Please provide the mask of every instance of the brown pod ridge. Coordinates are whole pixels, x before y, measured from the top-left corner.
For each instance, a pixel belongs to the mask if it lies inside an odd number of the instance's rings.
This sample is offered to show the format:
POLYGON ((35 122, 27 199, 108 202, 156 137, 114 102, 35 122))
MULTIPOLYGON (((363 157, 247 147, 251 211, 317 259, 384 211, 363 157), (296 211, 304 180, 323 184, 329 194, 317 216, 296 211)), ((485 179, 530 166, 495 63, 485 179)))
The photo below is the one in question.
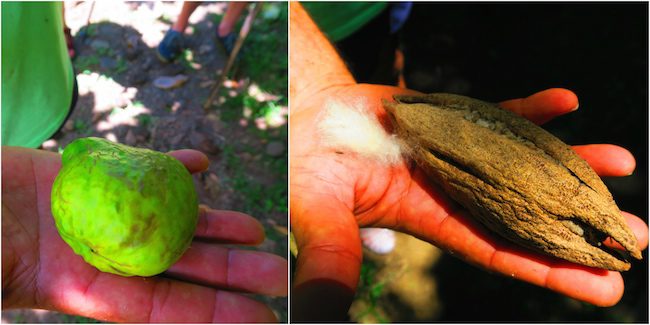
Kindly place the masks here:
POLYGON ((384 102, 395 133, 420 168, 452 198, 469 211, 471 215, 490 230, 519 245, 582 265, 619 271, 629 270, 628 255, 641 260, 641 254, 635 237, 606 187, 592 168, 567 145, 553 135, 526 119, 493 104, 463 96, 448 94, 431 94, 420 96, 395 96, 396 103, 384 102), (608 236, 622 246, 626 252, 606 247, 601 242, 608 236))

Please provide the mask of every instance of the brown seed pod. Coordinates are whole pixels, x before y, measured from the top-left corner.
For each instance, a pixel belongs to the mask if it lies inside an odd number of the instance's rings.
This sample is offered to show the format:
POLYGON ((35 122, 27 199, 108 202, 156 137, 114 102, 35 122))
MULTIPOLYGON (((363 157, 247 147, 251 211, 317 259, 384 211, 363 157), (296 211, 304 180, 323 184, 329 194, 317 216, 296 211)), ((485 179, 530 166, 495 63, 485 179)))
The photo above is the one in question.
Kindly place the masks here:
POLYGON ((591 167, 568 146, 548 132, 527 120, 494 104, 458 95, 444 94, 432 94, 421 96, 395 96, 396 103, 384 102, 396 134, 420 168, 451 197, 465 208, 488 229, 519 245, 576 263, 594 267, 620 271, 629 270, 628 254, 641 260, 641 254, 635 238, 605 185, 591 167), (619 243, 627 252, 615 250, 604 246, 601 242, 608 236, 619 243))

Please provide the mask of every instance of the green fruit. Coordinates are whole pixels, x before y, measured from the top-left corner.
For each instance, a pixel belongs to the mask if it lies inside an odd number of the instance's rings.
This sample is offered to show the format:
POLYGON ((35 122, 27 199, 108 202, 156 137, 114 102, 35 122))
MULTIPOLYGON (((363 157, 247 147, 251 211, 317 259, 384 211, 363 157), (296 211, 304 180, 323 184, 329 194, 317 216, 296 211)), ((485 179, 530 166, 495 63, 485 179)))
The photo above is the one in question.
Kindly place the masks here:
POLYGON ((66 147, 62 156, 62 167, 53 185, 52 192, 52 211, 59 234, 72 249, 86 261, 102 271, 127 276, 152 276, 164 271, 177 261, 189 246, 196 228, 198 213, 198 202, 191 175, 182 163, 170 156, 146 149, 140 149, 114 143, 98 138, 83 138, 74 141, 66 147))

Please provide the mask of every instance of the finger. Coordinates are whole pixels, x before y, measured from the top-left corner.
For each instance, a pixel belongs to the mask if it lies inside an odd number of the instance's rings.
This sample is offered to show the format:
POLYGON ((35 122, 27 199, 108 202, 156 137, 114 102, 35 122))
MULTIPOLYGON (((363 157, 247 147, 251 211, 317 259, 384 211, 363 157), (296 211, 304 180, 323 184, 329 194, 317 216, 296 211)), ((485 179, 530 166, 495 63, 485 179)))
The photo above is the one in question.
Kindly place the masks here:
POLYGON ((54 277, 52 282, 48 284, 48 290, 44 292, 46 304, 40 307, 112 322, 139 323, 143 322, 162 323, 206 323, 215 322, 219 323, 238 322, 250 323, 257 322, 273 322, 277 321, 271 310, 261 303, 240 295, 184 282, 156 277, 149 278, 133 277, 123 277, 97 271, 95 276, 83 279, 73 278, 74 274, 54 277))
POLYGON ((183 163, 191 173, 195 173, 200 172, 207 170, 209 165, 209 161, 208 157, 204 154, 202 152, 190 149, 182 149, 180 150, 172 151, 167 154, 171 155, 183 163))
POLYGON ((211 289, 186 283, 173 281, 167 282, 162 281, 153 288, 153 300, 151 312, 148 322, 153 323, 203 323, 207 322, 220 323, 230 323, 241 322, 245 323, 262 322, 277 322, 275 315, 268 307, 261 303, 243 296, 225 291, 211 289), (206 312, 214 313, 208 316, 206 312))
POLYGON ((619 301, 623 293, 623 282, 620 274, 616 272, 592 268, 575 264, 532 252, 496 238, 479 225, 468 221, 469 216, 459 214, 447 217, 440 227, 438 244, 443 247, 452 249, 457 255, 469 262, 489 270, 495 271, 504 275, 550 289, 567 296, 599 306, 612 306, 619 301))
POLYGON ((244 250, 231 249, 216 245, 194 242, 178 262, 164 273, 174 278, 219 288, 273 296, 286 296, 288 283, 288 264, 286 260, 278 256, 269 253, 244 250))
POLYGON ((568 90, 559 88, 552 88, 534 94, 526 98, 514 99, 501 102, 500 106, 526 118, 537 124, 542 124, 552 119, 557 116, 571 112, 577 109, 579 105, 577 96, 572 92, 568 90))
POLYGON ((509 247, 496 249, 493 256, 485 267, 511 277, 531 283, 540 287, 544 287, 569 297, 603 307, 615 305, 622 297, 624 285, 620 272, 592 268, 532 253, 518 247, 509 247))
POLYGON ((631 153, 624 148, 615 145, 607 144, 592 144, 590 145, 584 145, 572 146, 573 150, 587 162, 596 172, 599 176, 627 176, 632 174, 636 165, 635 159, 631 153))
MULTIPOLYGON (((637 240, 637 245, 640 250, 645 250, 648 245, 648 225, 641 219, 636 216, 626 212, 622 211, 621 212, 627 223, 634 234, 637 240)), ((610 247, 625 251, 625 250, 621 245, 609 238, 604 241, 604 244, 610 247)))
POLYGON ((304 204, 305 210, 293 203, 292 216, 292 227, 299 250, 297 258, 293 289, 291 295, 291 320, 298 321, 340 322, 347 319, 347 312, 352 300, 358 282, 362 255, 358 227, 351 212, 343 207, 332 206, 331 201, 316 200, 318 204, 304 204))
POLYGON ((493 256, 485 267, 511 277, 531 283, 541 287, 547 288, 569 297, 603 307, 611 306, 617 303, 622 297, 624 286, 622 278, 619 272, 593 268, 576 264, 551 257, 537 254, 512 245, 505 245, 495 249, 493 256))
MULTIPOLYGON (((473 264, 520 280, 551 289, 568 296, 600 306, 611 306, 619 300, 623 291, 623 284, 619 273, 580 266, 554 258, 535 253, 510 243, 487 230, 464 211, 455 211, 453 205, 446 208, 441 199, 434 204, 432 200, 421 200, 426 193, 435 198, 440 196, 436 189, 430 188, 423 174, 414 174, 415 180, 405 200, 414 200, 420 198, 420 206, 425 206, 426 210, 411 208, 414 204, 406 204, 401 211, 398 229, 430 242, 473 264), (560 273, 565 277, 557 277, 560 273), (560 283, 565 280, 569 283, 560 283)), ((391 226, 379 224, 379 227, 391 226)))
POLYGON ((262 243, 265 237, 264 229, 260 222, 254 218, 248 215, 239 212, 222 210, 213 210, 204 206, 200 206, 198 223, 195 234, 196 238, 224 243, 251 245, 256 245, 262 243))

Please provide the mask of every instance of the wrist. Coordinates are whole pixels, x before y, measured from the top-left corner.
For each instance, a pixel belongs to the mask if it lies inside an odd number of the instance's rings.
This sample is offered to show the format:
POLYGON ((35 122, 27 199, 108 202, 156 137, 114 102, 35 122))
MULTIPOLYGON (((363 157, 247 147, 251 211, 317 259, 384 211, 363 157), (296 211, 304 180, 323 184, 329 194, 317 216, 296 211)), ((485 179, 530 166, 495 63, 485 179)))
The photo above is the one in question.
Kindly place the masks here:
POLYGON ((291 37, 290 72, 290 98, 293 113, 296 106, 299 110, 306 105, 308 100, 328 89, 352 85, 356 83, 346 66, 334 48, 325 37, 299 3, 291 1, 290 6, 291 16, 290 33, 291 37))

